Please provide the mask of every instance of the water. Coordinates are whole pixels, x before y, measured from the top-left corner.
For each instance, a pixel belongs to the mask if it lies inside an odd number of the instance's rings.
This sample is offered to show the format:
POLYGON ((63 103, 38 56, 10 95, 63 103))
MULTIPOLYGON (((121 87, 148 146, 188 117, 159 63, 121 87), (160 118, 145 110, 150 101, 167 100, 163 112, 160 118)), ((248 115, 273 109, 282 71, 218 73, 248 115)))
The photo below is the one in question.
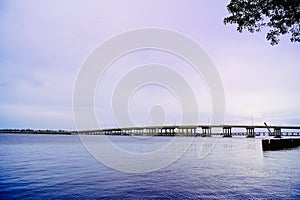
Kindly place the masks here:
MULTIPOLYGON (((154 198, 173 199, 199 198, 220 199, 255 199, 259 198, 276 199, 300 199, 300 148, 278 151, 262 152, 260 139, 232 138, 220 138, 212 151, 204 158, 199 158, 199 148, 210 148, 209 141, 214 139, 206 139, 198 137, 182 157, 167 167, 154 172, 133 174, 116 171, 102 164, 91 156, 82 145, 79 136, 35 135, 1 134, 0 139, 0 199, 97 199, 101 198, 112 199, 150 199, 154 198)), ((129 149, 133 147, 140 148, 132 138, 115 136, 110 139, 121 147, 129 149)), ((149 147, 158 146, 171 138, 158 137, 153 140, 141 139, 141 143, 149 147)), ((142 151, 152 151, 151 147, 145 149, 142 151)))

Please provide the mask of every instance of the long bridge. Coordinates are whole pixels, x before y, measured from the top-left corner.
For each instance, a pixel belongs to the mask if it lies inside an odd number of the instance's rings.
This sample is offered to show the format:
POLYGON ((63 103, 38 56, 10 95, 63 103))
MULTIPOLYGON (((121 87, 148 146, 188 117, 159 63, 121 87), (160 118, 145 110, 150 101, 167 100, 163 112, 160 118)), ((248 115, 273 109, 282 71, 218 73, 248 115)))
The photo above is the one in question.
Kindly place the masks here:
POLYGON ((177 125, 175 126, 169 125, 165 126, 148 126, 134 127, 116 128, 112 128, 92 130, 83 130, 74 132, 74 134, 86 134, 109 135, 124 135, 157 136, 196 136, 209 137, 213 135, 221 135, 224 137, 240 136, 253 137, 262 135, 263 136, 273 136, 279 138, 282 136, 300 136, 300 126, 280 126, 248 125, 177 125), (255 129, 267 129, 269 132, 255 132, 255 129), (244 129, 246 132, 233 132, 234 129, 244 129), (222 132, 212 132, 212 129, 220 129, 222 132), (296 130, 298 131, 291 132, 291 130, 296 130), (289 132, 282 132, 284 131, 289 130, 289 132))

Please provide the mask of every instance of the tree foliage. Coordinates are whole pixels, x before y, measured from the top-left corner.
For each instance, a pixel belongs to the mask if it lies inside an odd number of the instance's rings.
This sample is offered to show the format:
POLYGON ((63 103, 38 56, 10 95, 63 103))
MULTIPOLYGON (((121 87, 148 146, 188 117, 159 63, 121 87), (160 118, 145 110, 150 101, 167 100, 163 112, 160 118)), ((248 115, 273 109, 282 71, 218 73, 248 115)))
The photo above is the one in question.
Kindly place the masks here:
POLYGON ((227 9, 231 15, 225 18, 224 21, 225 24, 237 24, 237 31, 241 32, 245 29, 252 33, 261 31, 262 28, 268 28, 266 39, 273 45, 278 44, 280 35, 289 34, 291 42, 300 42, 300 0, 231 0, 229 4, 227 5, 227 9))

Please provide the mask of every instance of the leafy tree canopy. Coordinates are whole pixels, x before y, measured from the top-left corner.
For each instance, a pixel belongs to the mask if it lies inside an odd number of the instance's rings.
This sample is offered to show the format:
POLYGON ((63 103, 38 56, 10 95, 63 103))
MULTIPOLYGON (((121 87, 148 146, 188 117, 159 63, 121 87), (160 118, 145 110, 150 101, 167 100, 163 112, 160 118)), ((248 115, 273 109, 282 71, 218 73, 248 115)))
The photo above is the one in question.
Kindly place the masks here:
POLYGON ((289 34, 291 42, 300 42, 300 0, 231 0, 229 4, 227 5, 227 9, 231 15, 225 18, 224 21, 225 24, 237 24, 237 31, 241 32, 245 29, 252 33, 261 31, 262 28, 267 27, 268 29, 266 39, 273 45, 278 44, 280 35, 289 34))

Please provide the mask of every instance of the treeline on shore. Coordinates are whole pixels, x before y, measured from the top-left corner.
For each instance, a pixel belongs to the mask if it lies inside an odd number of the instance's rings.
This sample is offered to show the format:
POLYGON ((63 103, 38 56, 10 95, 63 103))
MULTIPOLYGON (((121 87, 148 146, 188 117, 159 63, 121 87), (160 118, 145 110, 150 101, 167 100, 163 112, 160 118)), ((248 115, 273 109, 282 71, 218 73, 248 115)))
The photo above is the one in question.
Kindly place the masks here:
POLYGON ((63 130, 41 130, 25 129, 0 129, 0 133, 11 133, 28 134, 65 134, 69 135, 74 134, 74 132, 63 130))

